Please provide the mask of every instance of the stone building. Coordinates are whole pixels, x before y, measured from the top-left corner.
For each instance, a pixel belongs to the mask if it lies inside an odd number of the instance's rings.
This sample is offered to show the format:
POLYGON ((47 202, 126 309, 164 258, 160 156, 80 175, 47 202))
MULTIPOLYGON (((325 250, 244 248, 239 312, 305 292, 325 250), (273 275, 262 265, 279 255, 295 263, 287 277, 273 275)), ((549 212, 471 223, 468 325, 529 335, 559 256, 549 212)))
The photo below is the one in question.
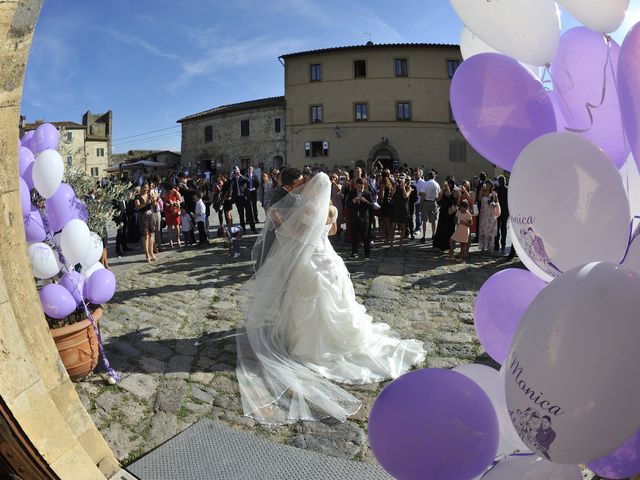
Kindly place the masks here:
POLYGON ((151 175, 159 176, 161 178, 165 177, 168 173, 174 170, 181 171, 181 154, 169 151, 147 150, 135 150, 122 154, 112 154, 111 163, 113 165, 106 169, 106 173, 121 175, 132 180, 137 180, 141 176, 145 177, 151 175))
POLYGON ((374 44, 370 42, 366 45, 332 48, 288 54, 281 57, 285 67, 285 95, 287 111, 286 127, 287 141, 286 159, 288 164, 298 166, 306 164, 368 166, 378 159, 390 169, 405 164, 411 167, 423 166, 427 169, 435 169, 442 175, 453 174, 456 178, 467 177, 482 170, 492 174, 494 167, 470 147, 458 129, 452 116, 449 101, 450 83, 456 68, 463 61, 458 45, 422 44, 374 44))
POLYGON ((242 165, 263 163, 268 168, 283 159, 286 164, 299 167, 307 165, 337 166, 369 166, 377 159, 390 168, 405 165, 437 170, 441 176, 451 174, 463 179, 484 170, 490 177, 497 173, 494 166, 476 152, 465 140, 452 117, 449 100, 451 78, 462 59, 459 46, 436 44, 369 44, 332 48, 287 54, 280 57, 285 73, 284 96, 219 107, 182 118, 182 144, 183 162, 205 169, 209 166, 226 168, 235 163, 242 165), (249 124, 248 130, 243 130, 243 121, 249 124))
POLYGON ((181 148, 183 168, 196 172, 209 170, 227 172, 235 165, 245 168, 250 165, 264 164, 265 168, 279 167, 284 163, 285 151, 285 116, 284 97, 273 97, 217 107, 182 118, 178 122, 182 124, 182 143, 181 148))
MULTIPOLYGON (((66 169, 81 170, 94 177, 101 177, 105 175, 111 153, 112 112, 109 111, 103 114, 92 114, 89 110, 83 115, 82 124, 69 121, 49 122, 58 128, 60 136, 58 150, 64 161, 66 169)), ((35 129, 45 121, 39 120, 33 123, 26 123, 26 118, 21 116, 20 131, 21 136, 27 131, 35 129)))

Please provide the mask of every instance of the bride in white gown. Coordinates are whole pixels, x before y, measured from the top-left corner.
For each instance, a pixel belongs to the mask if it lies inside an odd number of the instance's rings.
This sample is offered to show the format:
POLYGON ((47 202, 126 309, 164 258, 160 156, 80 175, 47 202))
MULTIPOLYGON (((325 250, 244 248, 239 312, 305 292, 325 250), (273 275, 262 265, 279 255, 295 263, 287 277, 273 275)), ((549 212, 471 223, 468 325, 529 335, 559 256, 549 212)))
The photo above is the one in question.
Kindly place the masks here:
POLYGON ((264 423, 283 423, 300 420, 316 420, 330 416, 342 421, 359 409, 360 401, 330 381, 350 384, 371 383, 398 376, 425 360, 422 341, 398 339, 385 323, 374 323, 364 307, 357 302, 349 274, 340 256, 336 254, 327 237, 336 222, 337 211, 330 203, 330 180, 322 172, 271 207, 265 226, 254 248, 254 258, 261 258, 261 267, 246 286, 247 300, 244 329, 239 330, 237 372, 244 414, 264 423))

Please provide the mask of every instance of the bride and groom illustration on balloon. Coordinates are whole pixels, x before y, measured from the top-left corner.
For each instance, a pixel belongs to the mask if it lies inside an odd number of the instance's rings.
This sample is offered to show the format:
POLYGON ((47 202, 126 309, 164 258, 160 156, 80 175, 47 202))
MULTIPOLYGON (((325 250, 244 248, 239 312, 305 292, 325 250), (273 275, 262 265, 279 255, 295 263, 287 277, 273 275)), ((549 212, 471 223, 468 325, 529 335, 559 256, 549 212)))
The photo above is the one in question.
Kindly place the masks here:
POLYGON ((333 383, 356 384, 374 383, 399 376, 425 359, 422 341, 399 339, 385 323, 374 323, 364 307, 357 302, 349 273, 342 259, 335 251, 328 238, 334 229, 338 210, 330 203, 331 183, 327 174, 319 173, 297 188, 302 179, 297 170, 289 181, 285 182, 279 200, 270 207, 264 227, 253 249, 253 259, 258 269, 246 286, 245 321, 237 336, 237 372, 244 414, 264 423, 284 423, 333 417, 341 421, 357 412, 361 405, 360 400, 333 383))

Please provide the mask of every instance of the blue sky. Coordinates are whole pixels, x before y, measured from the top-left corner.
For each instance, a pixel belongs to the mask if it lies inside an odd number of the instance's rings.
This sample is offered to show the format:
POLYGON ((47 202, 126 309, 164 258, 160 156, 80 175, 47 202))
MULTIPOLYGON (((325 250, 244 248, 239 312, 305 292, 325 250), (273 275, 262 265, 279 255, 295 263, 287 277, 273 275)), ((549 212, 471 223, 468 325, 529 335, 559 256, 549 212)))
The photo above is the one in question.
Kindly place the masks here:
MULTIPOLYGON (((432 43, 458 43, 462 25, 447 0, 404 0, 392 2, 387 0, 241 0, 229 1, 207 0, 148 0, 135 2, 130 0, 91 1, 83 0, 45 0, 34 38, 26 73, 21 110, 28 120, 43 119, 47 121, 79 121, 86 110, 96 112, 113 111, 113 152, 120 152, 132 149, 180 149, 179 118, 220 105, 283 94, 283 68, 276 57, 283 54, 313 49, 366 43, 370 34, 375 43, 427 42, 432 43), (155 131, 160 131, 130 138, 122 138, 155 131)), ((632 0, 630 17, 621 30, 628 29, 633 19, 640 20, 640 0, 632 0)), ((570 16, 563 12, 563 31, 577 24, 570 16)))

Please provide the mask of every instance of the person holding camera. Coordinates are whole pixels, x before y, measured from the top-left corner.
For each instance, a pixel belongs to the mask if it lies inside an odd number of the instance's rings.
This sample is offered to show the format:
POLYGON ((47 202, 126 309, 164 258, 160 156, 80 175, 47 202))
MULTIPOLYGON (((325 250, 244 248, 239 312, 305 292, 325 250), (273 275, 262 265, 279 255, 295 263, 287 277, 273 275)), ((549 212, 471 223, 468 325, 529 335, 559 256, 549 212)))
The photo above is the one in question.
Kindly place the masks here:
POLYGON ((365 189, 367 182, 362 178, 355 178, 355 191, 354 195, 350 196, 349 213, 349 219, 351 235, 352 251, 351 258, 357 258, 360 241, 364 244, 364 259, 370 258, 369 225, 369 214, 373 203, 370 191, 365 189))
POLYGON ((395 229, 400 228, 400 247, 402 250, 406 234, 406 227, 409 220, 409 209, 408 204, 411 191, 411 178, 403 174, 399 175, 398 181, 391 199, 392 209, 391 217, 393 224, 393 228, 391 232, 390 246, 393 246, 395 233, 395 229))

